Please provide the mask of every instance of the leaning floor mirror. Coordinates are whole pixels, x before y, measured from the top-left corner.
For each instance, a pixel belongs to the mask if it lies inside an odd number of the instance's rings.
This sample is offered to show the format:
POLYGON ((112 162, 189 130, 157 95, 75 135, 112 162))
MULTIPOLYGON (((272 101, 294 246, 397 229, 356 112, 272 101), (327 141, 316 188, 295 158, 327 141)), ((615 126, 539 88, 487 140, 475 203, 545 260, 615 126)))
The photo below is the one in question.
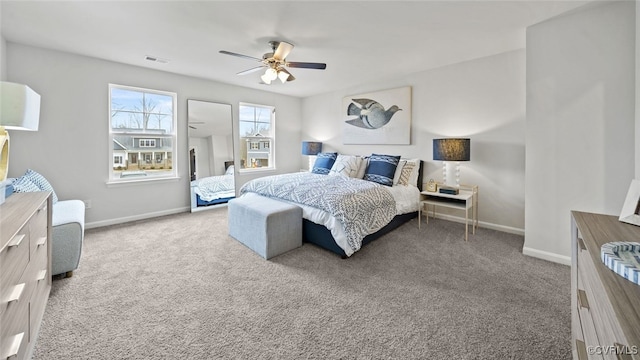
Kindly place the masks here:
POLYGON ((189 163, 190 181, 191 211, 194 212, 217 207, 226 203, 236 195, 233 151, 232 120, 232 109, 230 104, 225 104, 195 100, 187 100, 188 120, 189 163))

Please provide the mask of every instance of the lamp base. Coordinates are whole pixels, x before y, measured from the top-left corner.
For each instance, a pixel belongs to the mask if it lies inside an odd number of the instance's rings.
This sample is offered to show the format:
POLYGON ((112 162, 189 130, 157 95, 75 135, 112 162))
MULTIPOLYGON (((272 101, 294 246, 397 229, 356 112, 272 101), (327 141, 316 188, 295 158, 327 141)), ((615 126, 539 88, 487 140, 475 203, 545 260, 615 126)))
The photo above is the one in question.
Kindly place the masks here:
POLYGON ((459 188, 460 186, 459 178, 460 170, 460 166, 459 162, 455 162, 455 166, 447 161, 443 161, 443 181, 446 186, 451 187, 459 188))
POLYGON ((10 139, 9 134, 4 127, 0 126, 0 183, 5 181, 7 177, 9 164, 9 153, 10 139))
POLYGON ((308 163, 309 161, 308 168, 309 172, 313 170, 313 167, 315 163, 317 156, 313 155, 309 155, 308 163))

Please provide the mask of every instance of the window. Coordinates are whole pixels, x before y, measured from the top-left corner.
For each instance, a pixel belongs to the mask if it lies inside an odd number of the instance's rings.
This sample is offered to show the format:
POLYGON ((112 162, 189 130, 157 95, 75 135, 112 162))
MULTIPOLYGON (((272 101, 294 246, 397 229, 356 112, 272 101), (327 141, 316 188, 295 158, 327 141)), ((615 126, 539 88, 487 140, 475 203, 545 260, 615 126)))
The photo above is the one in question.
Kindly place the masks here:
POLYGON ((139 147, 155 147, 156 145, 155 139, 140 139, 139 142, 139 147))
POLYGON ((176 103, 177 95, 174 93, 109 84, 110 105, 109 114, 110 130, 109 135, 110 153, 113 163, 109 170, 111 183, 123 180, 173 178, 177 177, 177 164, 171 160, 175 158, 177 136, 176 129, 176 103))
POLYGON ((275 169, 274 151, 275 139, 275 108, 270 106, 257 105, 244 103, 239 103, 239 126, 241 165, 241 169, 275 169))

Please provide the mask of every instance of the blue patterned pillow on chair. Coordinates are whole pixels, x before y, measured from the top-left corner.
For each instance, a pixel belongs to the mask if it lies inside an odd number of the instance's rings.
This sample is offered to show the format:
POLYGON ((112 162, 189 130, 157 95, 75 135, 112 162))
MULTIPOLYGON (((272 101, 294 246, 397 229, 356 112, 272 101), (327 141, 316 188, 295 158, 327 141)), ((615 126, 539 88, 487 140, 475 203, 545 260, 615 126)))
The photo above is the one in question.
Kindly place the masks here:
POLYGON ((29 192, 36 192, 41 191, 36 184, 33 183, 30 179, 25 176, 21 176, 21 177, 14 179, 11 185, 13 186, 13 191, 18 193, 29 192))
POLYGON ((318 154, 311 173, 321 174, 328 175, 337 157, 337 152, 330 153, 324 152, 318 154))
POLYGON ((39 190, 34 191, 50 191, 52 194, 52 202, 55 203, 59 200, 53 188, 50 183, 46 179, 46 178, 34 170, 28 169, 26 173, 22 177, 29 179, 32 183, 36 185, 39 190))
POLYGON ((372 154, 369 159, 369 164, 363 179, 388 186, 392 186, 395 172, 401 156, 382 155, 378 154, 372 154))

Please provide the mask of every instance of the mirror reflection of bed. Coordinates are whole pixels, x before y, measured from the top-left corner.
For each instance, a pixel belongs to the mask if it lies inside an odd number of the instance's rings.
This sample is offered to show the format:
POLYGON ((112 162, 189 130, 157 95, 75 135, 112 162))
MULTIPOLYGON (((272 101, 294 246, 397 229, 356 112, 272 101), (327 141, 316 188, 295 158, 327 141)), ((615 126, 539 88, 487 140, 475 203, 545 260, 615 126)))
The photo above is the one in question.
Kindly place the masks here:
POLYGON ((232 114, 231 105, 195 100, 188 100, 188 131, 191 211, 194 212, 226 205, 229 200, 235 197, 235 173, 233 155, 232 114))

